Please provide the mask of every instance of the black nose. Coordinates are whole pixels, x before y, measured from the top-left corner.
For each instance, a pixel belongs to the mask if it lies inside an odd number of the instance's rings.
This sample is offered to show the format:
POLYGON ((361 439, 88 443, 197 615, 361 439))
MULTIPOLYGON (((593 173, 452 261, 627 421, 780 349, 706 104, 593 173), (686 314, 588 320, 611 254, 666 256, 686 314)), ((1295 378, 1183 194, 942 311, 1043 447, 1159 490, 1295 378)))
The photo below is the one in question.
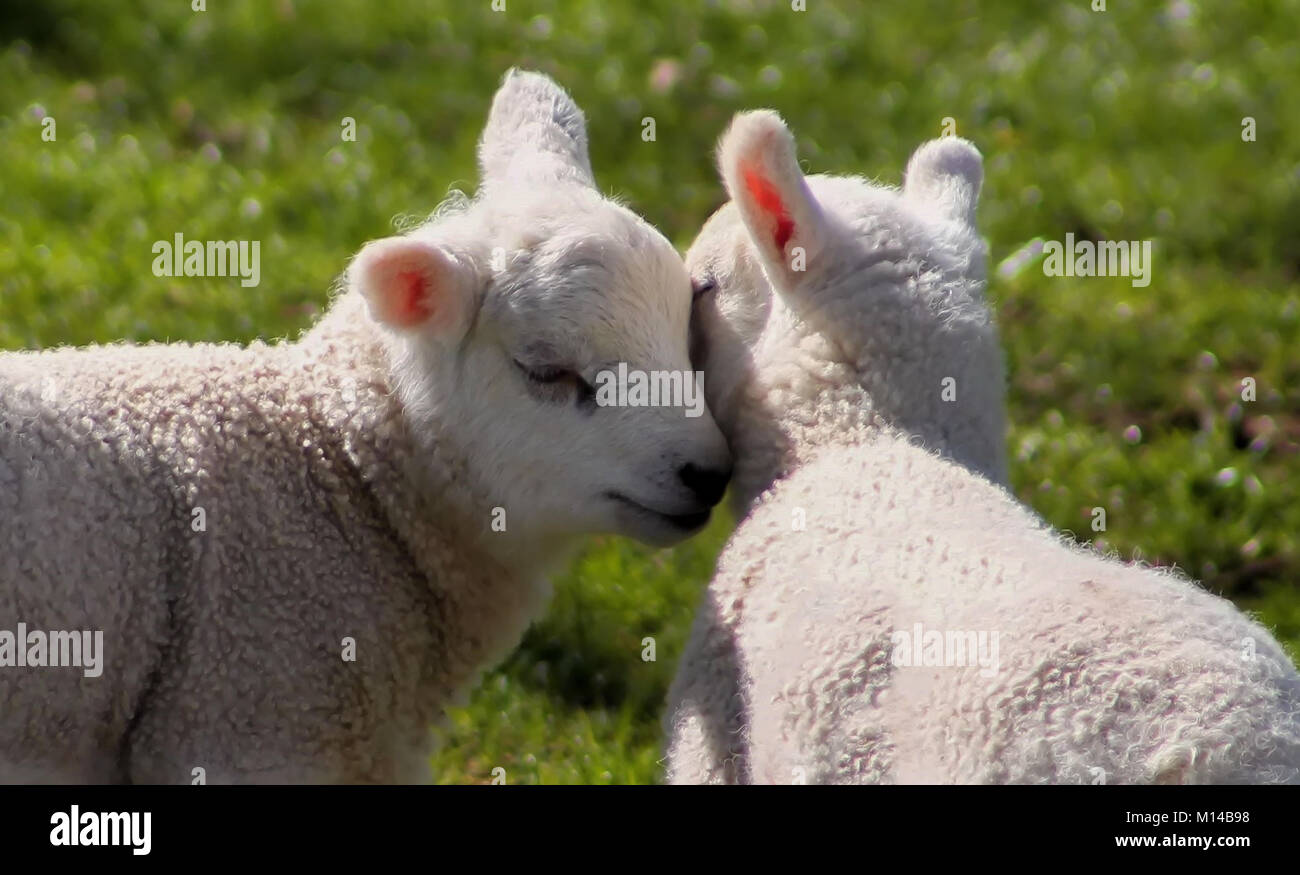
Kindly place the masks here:
POLYGON ((714 470, 702 469, 692 464, 687 464, 678 470, 681 481, 703 502, 710 506, 715 505, 720 501, 725 491, 731 475, 731 470, 714 470))

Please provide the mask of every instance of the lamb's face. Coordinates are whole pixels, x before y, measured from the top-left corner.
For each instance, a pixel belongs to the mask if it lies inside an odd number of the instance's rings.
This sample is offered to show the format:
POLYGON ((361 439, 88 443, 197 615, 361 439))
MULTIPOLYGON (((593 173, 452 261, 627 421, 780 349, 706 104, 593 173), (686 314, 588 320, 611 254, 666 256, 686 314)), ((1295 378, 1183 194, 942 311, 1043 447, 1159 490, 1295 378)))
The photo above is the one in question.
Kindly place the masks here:
POLYGON ((681 259, 666 239, 634 214, 589 192, 551 193, 544 208, 517 226, 529 229, 523 248, 497 248, 508 253, 496 266, 475 325, 464 346, 458 381, 473 405, 460 413, 461 430, 492 469, 510 474, 519 506, 537 514, 534 526, 626 534, 654 544, 670 544, 701 528, 723 493, 730 468, 730 455, 696 382, 687 348, 692 286, 681 259), (640 389, 655 380, 658 398, 640 398, 640 389))
POLYGON ((404 237, 371 243, 358 258, 353 271, 377 318, 395 328, 399 390, 416 428, 436 429, 470 464, 475 481, 493 492, 482 510, 485 527, 499 506, 507 528, 534 538, 605 532, 629 535, 653 544, 671 544, 700 529, 723 493, 731 467, 727 446, 698 389, 687 348, 692 288, 682 260, 666 239, 629 210, 601 196, 590 182, 580 115, 564 93, 542 77, 511 75, 498 95, 481 152, 485 181, 479 196, 465 211, 442 218, 404 237), (513 138, 509 150, 494 142, 494 132, 513 138))

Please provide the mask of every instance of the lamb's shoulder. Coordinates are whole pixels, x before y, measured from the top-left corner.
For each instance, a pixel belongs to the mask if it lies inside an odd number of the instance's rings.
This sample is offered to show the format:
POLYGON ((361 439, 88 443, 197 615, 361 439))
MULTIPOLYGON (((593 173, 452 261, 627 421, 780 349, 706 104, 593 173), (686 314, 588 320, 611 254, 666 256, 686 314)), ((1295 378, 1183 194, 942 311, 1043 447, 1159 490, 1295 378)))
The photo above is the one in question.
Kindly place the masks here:
MULTIPOLYGON (((885 553, 898 554, 903 562, 925 557, 929 578, 944 578, 944 565, 962 545, 1009 554, 1024 544, 999 548, 1001 531, 1031 531, 1041 544, 1051 541, 1040 520, 1017 503, 1005 489, 905 438, 883 435, 865 442, 819 448, 802 465, 768 489, 741 523, 724 553, 724 564, 735 576, 774 564, 792 570, 802 567, 832 574, 838 570, 870 570, 876 574, 891 574, 885 553)), ((858 578, 844 584, 856 593, 863 584, 858 578)))

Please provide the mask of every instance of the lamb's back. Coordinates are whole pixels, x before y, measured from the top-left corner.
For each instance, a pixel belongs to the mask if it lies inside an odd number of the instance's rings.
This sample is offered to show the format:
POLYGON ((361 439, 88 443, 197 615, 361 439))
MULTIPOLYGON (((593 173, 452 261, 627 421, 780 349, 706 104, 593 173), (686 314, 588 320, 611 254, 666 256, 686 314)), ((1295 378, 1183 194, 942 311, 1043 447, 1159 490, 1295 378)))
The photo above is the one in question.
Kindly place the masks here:
POLYGON ((751 754, 755 781, 954 782, 1295 780, 1300 756, 1300 687, 1291 663, 1269 633, 1224 601, 1177 574, 1118 563, 1064 541, 1001 489, 968 471, 902 441, 872 447, 827 451, 779 483, 732 538, 718 585, 743 606, 736 632, 748 668, 751 754), (984 647, 988 666, 956 653, 967 665, 909 664, 929 631, 984 647))

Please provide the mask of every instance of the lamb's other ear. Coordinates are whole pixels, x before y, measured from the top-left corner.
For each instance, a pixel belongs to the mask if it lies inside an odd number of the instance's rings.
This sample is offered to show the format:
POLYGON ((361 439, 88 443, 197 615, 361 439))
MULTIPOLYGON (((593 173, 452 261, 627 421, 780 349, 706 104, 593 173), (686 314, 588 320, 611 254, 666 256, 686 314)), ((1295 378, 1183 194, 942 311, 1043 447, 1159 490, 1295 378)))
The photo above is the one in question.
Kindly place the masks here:
POLYGON ((903 190, 907 198, 929 205, 945 217, 973 227, 976 207, 983 179, 982 155, 970 141, 955 137, 945 137, 924 143, 914 153, 907 166, 903 190))
POLYGON ((793 288, 821 250, 826 236, 824 215, 809 189, 797 160, 794 137, 778 114, 767 109, 738 114, 719 143, 719 165, 727 191, 736 205, 773 283, 787 290, 793 288))
POLYGON ((476 298, 475 289, 477 271, 467 258, 431 241, 408 236, 397 236, 370 242, 355 257, 349 269, 349 284, 363 295, 375 320, 392 328, 405 331, 428 330, 447 339, 459 339, 468 326, 476 298))
POLYGON ((508 180, 516 182, 535 182, 550 179, 568 179, 595 188, 589 157, 586 128, 583 114, 571 97, 551 79, 541 74, 510 69, 495 96, 479 146, 479 163, 483 183, 489 185, 508 180))

